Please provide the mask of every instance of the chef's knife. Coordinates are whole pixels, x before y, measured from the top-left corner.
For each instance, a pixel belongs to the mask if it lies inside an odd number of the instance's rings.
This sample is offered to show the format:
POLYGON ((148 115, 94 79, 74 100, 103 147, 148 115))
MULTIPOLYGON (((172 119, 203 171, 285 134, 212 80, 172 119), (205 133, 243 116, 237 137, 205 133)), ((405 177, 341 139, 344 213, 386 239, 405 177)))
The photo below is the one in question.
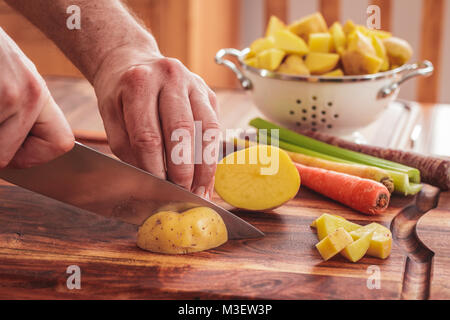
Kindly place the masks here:
POLYGON ((151 174, 76 142, 72 150, 60 157, 45 164, 25 169, 14 169, 8 168, 0 170, 0 178, 24 188, 46 196, 107 217, 118 219, 131 224, 140 225, 151 215, 162 210, 174 210, 178 211, 200 206, 204 206, 214 209, 223 219, 227 227, 229 239, 257 238, 264 236, 262 232, 248 223, 224 209, 168 181, 157 178, 151 174))

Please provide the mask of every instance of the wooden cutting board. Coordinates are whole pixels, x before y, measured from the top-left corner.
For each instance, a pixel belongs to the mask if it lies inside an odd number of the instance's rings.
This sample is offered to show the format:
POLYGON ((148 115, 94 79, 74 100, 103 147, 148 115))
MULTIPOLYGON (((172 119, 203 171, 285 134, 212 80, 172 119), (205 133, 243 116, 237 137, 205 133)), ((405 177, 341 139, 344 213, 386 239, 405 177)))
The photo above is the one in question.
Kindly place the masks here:
MULTIPOLYGON (((231 241, 216 249, 184 256, 170 256, 145 252, 136 247, 136 229, 132 226, 98 216, 4 183, 0 181, 0 298, 63 298, 67 299, 186 298, 351 299, 388 299, 415 298, 450 299, 450 192, 441 193, 438 206, 424 215, 425 207, 434 207, 435 189, 422 194, 419 200, 421 211, 412 206, 407 211, 402 209, 415 204, 417 199, 394 197, 386 215, 368 218, 302 187, 296 199, 273 211, 265 213, 234 212, 266 233, 264 239, 231 241), (396 238, 390 258, 383 260, 367 257, 356 264, 349 263, 340 256, 324 263, 314 247, 318 238, 308 224, 324 212, 337 214, 362 224, 376 221, 388 226, 394 221, 396 238), (72 264, 81 268, 81 290, 68 290, 66 283, 69 275, 66 271, 72 264), (368 289, 367 282, 373 270, 380 270, 380 289, 368 289)), ((96 105, 95 94, 87 82, 80 79, 53 77, 46 80, 54 97, 74 129, 101 131, 103 127, 96 105)), ((247 96, 233 91, 218 94, 221 109, 220 117, 223 128, 240 128, 245 126, 251 118, 259 115, 247 96)), ((104 135, 77 132, 80 140, 105 152, 104 135)), ((385 128, 377 135, 391 140, 392 131, 387 137, 385 128)), ((226 206, 219 198, 215 197, 216 203, 226 206)))
MULTIPOLYGON (((418 242, 414 230, 417 221, 429 208, 434 207, 439 194, 435 188, 429 186, 417 197, 393 197, 388 213, 375 217, 364 216, 302 187, 296 199, 273 211, 264 213, 239 211, 234 212, 264 232, 266 237, 256 240, 233 240, 213 250, 185 255, 167 255, 150 253, 136 247, 136 227, 90 213, 5 183, 0 189, 0 298, 125 299, 131 298, 160 299, 258 298, 269 299, 450 299, 450 251, 449 247, 450 229, 450 193, 441 193, 438 207, 424 215, 417 228, 418 242), (324 212, 340 215, 358 223, 365 224, 374 221, 393 227, 395 239, 391 256, 385 260, 367 257, 356 263, 351 263, 339 256, 324 263, 313 245, 319 240, 309 224, 324 212), (69 275, 66 268, 75 264, 81 269, 81 289, 68 289, 66 283, 69 275), (378 273, 380 277, 379 288, 369 289, 367 283, 376 284, 373 279, 378 273)), ((213 201, 228 208, 216 195, 213 201)))

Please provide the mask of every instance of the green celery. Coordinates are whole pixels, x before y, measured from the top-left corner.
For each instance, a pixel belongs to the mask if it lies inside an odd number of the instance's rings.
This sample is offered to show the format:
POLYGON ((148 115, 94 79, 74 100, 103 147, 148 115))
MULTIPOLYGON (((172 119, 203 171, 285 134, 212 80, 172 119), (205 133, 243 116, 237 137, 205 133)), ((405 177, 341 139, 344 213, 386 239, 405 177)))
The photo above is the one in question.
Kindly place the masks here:
MULTIPOLYGON (((390 174, 393 180, 395 192, 405 195, 412 195, 418 193, 421 189, 423 185, 411 181, 407 170, 394 170, 391 166, 387 168, 378 166, 374 164, 365 162, 352 161, 348 159, 341 158, 337 156, 325 153, 321 153, 320 151, 308 149, 282 140, 278 140, 278 146, 282 149, 307 155, 331 161, 351 164, 358 163, 382 168, 390 174)), ((279 136, 282 137, 281 128, 271 124, 266 121, 261 119, 274 127, 265 127, 260 129, 280 129, 279 136)), ((253 119, 250 124, 259 129, 259 123, 253 124, 253 119)), ((270 134, 268 134, 267 143, 271 144, 270 134)), ((380 158, 370 157, 378 160, 380 158)), ((354 152, 358 155, 361 153, 354 152)), ((405 166, 401 165, 402 167, 409 168, 405 166)), ((395 165, 397 163, 391 162, 395 165)), ((311 140, 318 141, 313 139, 311 140)), ((335 147, 341 149, 341 148, 335 147)), ((348 150, 342 149, 348 151, 348 150)))
POLYGON ((406 166, 401 164, 353 151, 331 145, 278 126, 270 122, 260 118, 256 118, 250 121, 250 125, 258 129, 279 129, 279 139, 295 145, 301 146, 307 149, 357 163, 369 165, 385 169, 404 173, 408 174, 410 181, 416 183, 420 183, 420 172, 418 169, 406 166))

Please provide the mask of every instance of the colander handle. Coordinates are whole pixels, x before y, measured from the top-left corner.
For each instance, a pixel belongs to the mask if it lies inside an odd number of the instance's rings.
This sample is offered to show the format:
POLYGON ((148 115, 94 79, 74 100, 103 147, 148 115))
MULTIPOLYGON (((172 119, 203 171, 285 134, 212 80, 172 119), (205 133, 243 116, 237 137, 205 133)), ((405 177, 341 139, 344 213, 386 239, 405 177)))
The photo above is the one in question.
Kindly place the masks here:
POLYGON ((422 62, 409 65, 405 72, 399 80, 395 81, 388 85, 382 88, 379 93, 379 98, 383 98, 387 97, 391 95, 398 89, 401 84, 410 79, 417 76, 428 76, 432 74, 434 69, 433 65, 430 61, 426 60, 422 62))
POLYGON ((234 56, 239 58, 242 54, 242 52, 236 49, 230 48, 226 48, 218 51, 215 57, 215 62, 220 65, 223 65, 227 67, 235 74, 237 78, 240 82, 244 90, 249 90, 252 88, 252 84, 250 80, 246 77, 234 63, 224 58, 227 54, 228 55, 234 56))

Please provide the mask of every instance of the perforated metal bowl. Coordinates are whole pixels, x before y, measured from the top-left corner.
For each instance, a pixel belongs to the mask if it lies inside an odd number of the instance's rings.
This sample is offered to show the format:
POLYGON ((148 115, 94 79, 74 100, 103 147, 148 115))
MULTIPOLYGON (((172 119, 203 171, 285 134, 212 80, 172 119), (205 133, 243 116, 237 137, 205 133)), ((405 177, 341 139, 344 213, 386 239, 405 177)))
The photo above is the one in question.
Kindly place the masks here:
POLYGON ((249 51, 248 47, 242 51, 230 48, 219 50, 215 58, 217 64, 225 66, 232 70, 244 89, 250 92, 256 105, 263 114, 272 121, 287 127, 317 130, 340 134, 348 134, 364 127, 375 121, 397 96, 402 83, 418 75, 427 76, 433 72, 433 65, 429 61, 413 64, 406 64, 396 69, 371 75, 331 77, 315 76, 299 76, 282 74, 252 67, 245 64, 243 60, 249 51), (224 59, 227 54, 238 58, 239 67, 229 60, 224 59))

